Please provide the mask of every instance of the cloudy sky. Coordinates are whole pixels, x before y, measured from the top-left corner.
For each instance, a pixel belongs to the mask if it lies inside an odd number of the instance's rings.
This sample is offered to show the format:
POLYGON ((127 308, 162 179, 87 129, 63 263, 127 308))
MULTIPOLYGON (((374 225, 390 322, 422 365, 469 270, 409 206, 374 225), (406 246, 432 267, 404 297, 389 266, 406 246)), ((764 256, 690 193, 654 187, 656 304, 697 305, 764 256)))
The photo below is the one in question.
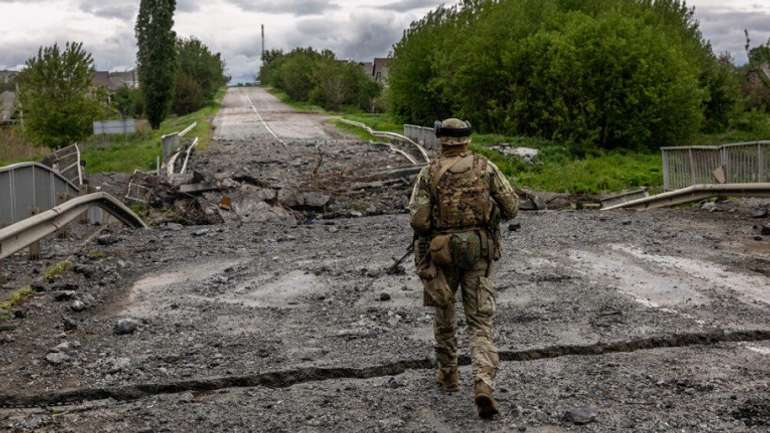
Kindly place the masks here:
MULTIPOLYGON (((253 76, 258 68, 260 44, 259 25, 265 23, 267 30, 267 47, 288 49, 297 46, 309 46, 333 49, 340 57, 363 60, 386 55, 409 23, 425 14, 429 9, 447 1, 437 0, 178 0, 175 30, 182 36, 197 36, 213 49, 223 53, 232 76, 242 80, 253 76)), ((0 34, 0 69, 16 69, 41 46, 71 40, 82 41, 93 54, 98 69, 121 70, 134 66, 135 50, 133 27, 139 0, 0 0, 0 20, 2 27, 0 34)), ((745 62, 743 29, 748 27, 755 44, 770 39, 770 0, 692 0, 688 3, 695 6, 703 30, 717 51, 730 51, 739 63, 745 62)))

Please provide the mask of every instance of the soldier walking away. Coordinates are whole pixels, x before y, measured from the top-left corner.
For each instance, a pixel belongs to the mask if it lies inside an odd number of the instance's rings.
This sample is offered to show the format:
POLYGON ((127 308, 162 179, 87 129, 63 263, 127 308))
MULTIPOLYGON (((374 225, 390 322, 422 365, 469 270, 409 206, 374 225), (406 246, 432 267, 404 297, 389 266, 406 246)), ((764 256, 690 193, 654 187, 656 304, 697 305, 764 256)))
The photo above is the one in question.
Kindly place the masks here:
POLYGON ((436 122, 435 131, 441 145, 441 156, 419 173, 410 201, 411 224, 415 232, 415 257, 418 273, 423 283, 425 305, 435 307, 434 328, 436 357, 438 364, 437 384, 449 393, 459 390, 455 297, 459 288, 470 335, 474 382, 474 399, 480 418, 489 419, 498 414, 497 406, 492 396, 495 376, 499 363, 498 352, 492 340, 493 319, 496 308, 494 287, 491 278, 493 263, 501 257, 500 222, 516 217, 518 210, 518 197, 505 177, 492 162, 469 151, 471 124, 458 119, 448 119, 442 122, 436 122))

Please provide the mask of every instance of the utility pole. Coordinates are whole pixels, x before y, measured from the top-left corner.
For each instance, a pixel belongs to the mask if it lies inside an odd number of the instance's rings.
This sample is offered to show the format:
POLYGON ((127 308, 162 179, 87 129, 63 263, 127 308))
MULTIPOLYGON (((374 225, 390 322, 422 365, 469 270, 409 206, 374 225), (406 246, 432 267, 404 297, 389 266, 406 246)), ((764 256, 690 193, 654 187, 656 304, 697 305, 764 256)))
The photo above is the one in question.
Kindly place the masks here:
POLYGON ((262 64, 264 65, 265 45, 265 28, 264 24, 262 25, 261 26, 262 45, 261 50, 261 56, 262 64))

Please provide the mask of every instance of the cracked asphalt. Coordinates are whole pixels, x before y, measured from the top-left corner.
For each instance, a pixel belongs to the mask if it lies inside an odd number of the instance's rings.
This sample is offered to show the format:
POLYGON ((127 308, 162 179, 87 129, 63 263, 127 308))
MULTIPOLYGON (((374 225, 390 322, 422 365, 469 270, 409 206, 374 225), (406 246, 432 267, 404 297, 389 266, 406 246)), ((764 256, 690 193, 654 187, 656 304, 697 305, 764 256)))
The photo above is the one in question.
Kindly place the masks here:
MULTIPOLYGON (((498 312, 494 337, 501 351, 518 355, 503 363, 497 383, 502 415, 494 422, 477 421, 472 404, 469 368, 461 369, 461 393, 446 396, 433 385, 431 310, 421 306, 421 290, 410 261, 395 275, 385 271, 407 248, 412 236, 402 207, 409 190, 407 181, 358 190, 317 186, 313 181, 401 167, 407 163, 385 149, 340 136, 321 115, 296 113, 259 88, 230 90, 218 119, 215 140, 209 151, 196 157, 196 166, 212 175, 243 171, 264 186, 330 194, 331 202, 324 210, 305 210, 303 218, 242 221, 207 227, 157 227, 142 233, 111 226, 98 241, 76 251, 72 268, 53 282, 47 282, 0 330, 0 407, 22 396, 28 404, 0 409, 0 430, 18 432, 346 432, 369 431, 394 432, 770 432, 770 342, 761 337, 739 341, 702 338, 729 333, 770 333, 770 238, 757 240, 749 208, 743 203, 726 204, 722 213, 690 208, 638 212, 549 211, 522 213, 519 228, 504 226, 504 258, 497 264, 498 312), (115 336, 114 323, 124 317, 137 320, 137 331, 115 336), (593 415, 587 424, 577 425, 564 416, 577 408, 593 415), (314 171, 319 146, 326 149, 326 160, 314 171), (66 404, 53 398, 71 392, 73 399, 66 404), (619 348, 613 354, 600 350, 609 345, 619 348), (85 309, 72 310, 78 299, 85 309)), ((9 281, 2 293, 33 282, 47 267, 68 257, 85 228, 77 228, 71 238, 44 242, 44 261, 32 263, 19 254, 2 265, 9 281)), ((461 319, 461 353, 469 353, 461 319)), ((256 192, 243 188, 243 200, 256 192)))

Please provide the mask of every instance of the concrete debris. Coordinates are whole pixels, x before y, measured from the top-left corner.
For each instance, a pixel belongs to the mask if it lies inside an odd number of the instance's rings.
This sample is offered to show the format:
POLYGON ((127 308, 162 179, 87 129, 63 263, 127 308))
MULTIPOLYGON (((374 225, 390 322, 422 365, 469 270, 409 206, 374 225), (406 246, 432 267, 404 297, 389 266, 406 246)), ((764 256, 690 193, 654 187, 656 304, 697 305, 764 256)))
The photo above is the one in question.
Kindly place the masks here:
POLYGON ((74 300, 70 306, 71 310, 75 312, 81 312, 87 309, 87 305, 82 301, 80 300, 74 300))
POLYGON ((509 144, 505 143, 500 143, 489 147, 507 156, 517 157, 518 158, 529 164, 534 164, 536 160, 539 155, 539 151, 538 149, 523 147, 513 147, 509 144))

